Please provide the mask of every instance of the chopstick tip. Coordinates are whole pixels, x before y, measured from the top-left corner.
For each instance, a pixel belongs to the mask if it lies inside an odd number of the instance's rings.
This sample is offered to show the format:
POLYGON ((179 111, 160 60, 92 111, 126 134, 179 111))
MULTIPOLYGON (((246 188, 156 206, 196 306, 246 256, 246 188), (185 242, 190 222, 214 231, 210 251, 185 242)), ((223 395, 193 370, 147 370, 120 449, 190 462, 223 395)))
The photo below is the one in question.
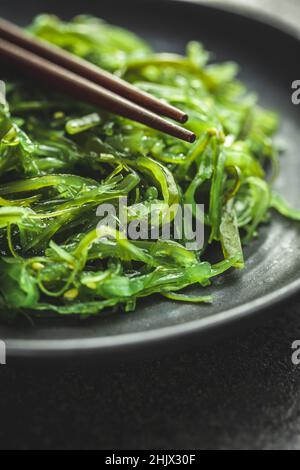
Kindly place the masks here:
POLYGON ((179 121, 183 124, 187 122, 189 118, 189 117, 186 113, 182 113, 180 117, 180 120, 179 121))
POLYGON ((195 134, 191 132, 190 132, 188 136, 187 135, 187 140, 189 143, 193 143, 195 142, 197 137, 196 134, 195 134))

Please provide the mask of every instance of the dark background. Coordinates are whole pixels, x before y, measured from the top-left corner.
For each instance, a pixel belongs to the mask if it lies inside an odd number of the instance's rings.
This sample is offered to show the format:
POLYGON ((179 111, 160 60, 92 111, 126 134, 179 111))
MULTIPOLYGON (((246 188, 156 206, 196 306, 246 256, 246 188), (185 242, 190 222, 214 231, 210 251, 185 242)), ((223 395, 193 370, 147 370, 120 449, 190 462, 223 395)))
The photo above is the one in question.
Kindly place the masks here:
POLYGON ((267 321, 259 324, 255 329, 247 330, 206 346, 196 347, 187 352, 176 352, 160 358, 141 360, 137 351, 136 358, 109 364, 85 361, 84 365, 71 364, 12 365, 0 366, 0 449, 9 449, 213 449, 300 449, 300 367, 292 366, 292 342, 300 337, 300 319, 299 298, 277 307, 267 321))
MULTIPOLYGON (((119 362, 107 363, 90 358, 82 364, 72 363, 10 364, 0 367, 0 449, 9 449, 185 449, 202 448, 217 449, 300 449, 300 367, 293 366, 291 360, 293 340, 300 339, 300 301, 299 297, 276 307, 267 318, 254 328, 232 333, 227 337, 204 346, 200 342, 189 351, 177 351, 159 357, 157 350, 154 358, 141 359, 138 350, 132 359, 121 358, 119 362)), ((295 22, 296 0, 276 2, 264 0, 259 2, 266 12, 271 5, 278 4, 270 13, 280 15, 287 21, 295 22)), ((252 6, 259 3, 251 0, 252 6)))

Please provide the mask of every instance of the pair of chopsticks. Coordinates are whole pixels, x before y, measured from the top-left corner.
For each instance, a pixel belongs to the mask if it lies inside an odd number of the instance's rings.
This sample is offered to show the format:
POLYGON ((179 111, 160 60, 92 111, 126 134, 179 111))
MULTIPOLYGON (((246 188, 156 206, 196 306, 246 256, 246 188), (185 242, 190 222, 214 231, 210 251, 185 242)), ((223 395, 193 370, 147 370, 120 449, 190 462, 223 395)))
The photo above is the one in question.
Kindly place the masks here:
POLYGON ((80 58, 46 42, 35 38, 12 23, 0 18, 0 61, 5 61, 19 70, 39 81, 44 85, 49 85, 54 89, 67 94, 81 101, 87 102, 117 115, 127 118, 191 143, 195 141, 195 134, 161 117, 164 116, 184 124, 189 118, 184 112, 140 90, 127 82, 80 58))

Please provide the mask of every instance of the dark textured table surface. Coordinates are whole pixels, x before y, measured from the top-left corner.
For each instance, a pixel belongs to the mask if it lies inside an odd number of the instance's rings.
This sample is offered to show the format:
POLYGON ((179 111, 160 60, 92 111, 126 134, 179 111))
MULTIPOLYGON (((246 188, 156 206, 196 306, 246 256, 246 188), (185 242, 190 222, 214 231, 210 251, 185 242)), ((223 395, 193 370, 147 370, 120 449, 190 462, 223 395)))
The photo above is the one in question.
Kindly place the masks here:
MULTIPOLYGON (((300 366, 293 366, 291 359, 291 345, 294 340, 300 339, 300 304, 299 297, 277 307, 268 318, 254 328, 245 330, 208 345, 196 347, 189 351, 178 351, 166 356, 126 361, 107 365, 95 361, 84 365, 62 364, 35 366, 31 364, 7 365, 0 368, 0 449, 7 449, 188 449, 206 448, 221 449, 300 449, 300 366)), ((287 20, 289 3, 291 16, 295 22, 296 0, 281 2, 286 5, 285 16, 287 20)), ((264 0, 265 10, 270 1, 264 0)))
POLYGON ((29 365, 8 366, 0 368, 0 448, 5 449, 151 449, 202 449, 271 448, 300 449, 300 368, 293 365, 291 359, 291 344, 296 339, 300 339, 300 314, 299 301, 295 299, 281 306, 267 321, 259 324, 255 329, 247 330, 201 348, 194 348, 187 352, 176 352, 160 358, 117 363, 107 366, 95 363, 83 366, 61 365, 38 367, 33 368, 29 365))

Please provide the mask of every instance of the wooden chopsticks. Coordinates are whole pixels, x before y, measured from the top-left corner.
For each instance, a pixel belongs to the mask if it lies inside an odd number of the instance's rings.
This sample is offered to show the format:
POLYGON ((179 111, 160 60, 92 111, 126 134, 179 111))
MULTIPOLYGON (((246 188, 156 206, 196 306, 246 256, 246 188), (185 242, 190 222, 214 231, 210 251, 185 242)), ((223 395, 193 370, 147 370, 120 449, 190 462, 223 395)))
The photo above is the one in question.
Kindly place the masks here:
POLYGON ((182 123, 186 122, 188 116, 180 110, 142 91, 123 80, 86 61, 47 43, 34 38, 12 23, 0 18, 0 59, 6 61, 23 72, 46 84, 79 100, 88 102, 105 110, 141 123, 150 127, 188 142, 194 142, 196 137, 192 132, 164 119, 160 115, 168 117, 182 123))

